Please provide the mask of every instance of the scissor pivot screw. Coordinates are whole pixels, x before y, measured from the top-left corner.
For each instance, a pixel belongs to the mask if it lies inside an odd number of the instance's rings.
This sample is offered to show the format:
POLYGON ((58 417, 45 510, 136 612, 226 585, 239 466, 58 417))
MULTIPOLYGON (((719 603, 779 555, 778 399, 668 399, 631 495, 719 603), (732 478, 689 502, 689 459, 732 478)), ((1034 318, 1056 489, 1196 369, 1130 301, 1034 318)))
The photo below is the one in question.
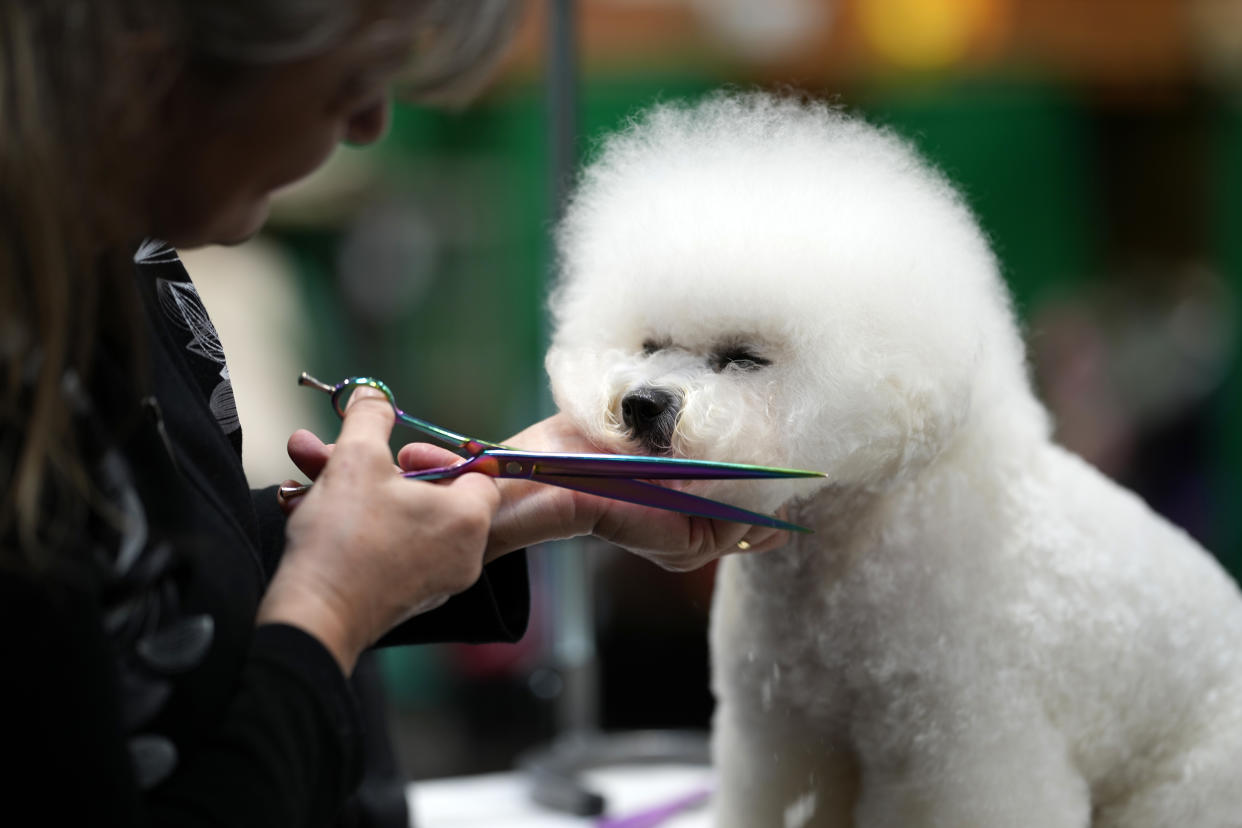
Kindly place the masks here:
POLYGON ((509 461, 506 465, 506 473, 512 475, 518 475, 522 470, 522 465, 516 461, 509 461))

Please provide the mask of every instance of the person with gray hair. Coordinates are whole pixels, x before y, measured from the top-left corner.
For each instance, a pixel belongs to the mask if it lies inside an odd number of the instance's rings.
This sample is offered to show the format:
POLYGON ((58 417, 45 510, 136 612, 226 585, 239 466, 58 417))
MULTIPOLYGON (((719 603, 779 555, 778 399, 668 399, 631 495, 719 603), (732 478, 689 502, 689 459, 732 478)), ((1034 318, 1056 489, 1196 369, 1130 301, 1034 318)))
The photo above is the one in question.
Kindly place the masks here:
MULTIPOLYGON (((388 443, 394 412, 384 401, 355 392, 334 447, 303 431, 289 438, 289 455, 316 484, 304 498, 282 504, 273 489, 251 492, 240 466, 241 435, 223 349, 176 248, 243 241, 263 226, 271 192, 315 169, 338 142, 371 143, 387 128, 389 88, 398 81, 413 98, 431 102, 462 100, 478 89, 513 28, 515 5, 507 0, 0 0, 0 614, 7 669, 0 700, 10 719, 4 740, 11 806, 51 825, 323 825, 339 819, 362 774, 362 720, 348 681, 360 655, 377 643, 516 640, 525 628, 529 599, 522 547, 549 539, 594 533, 672 568, 689 568, 743 545, 758 551, 782 542, 780 533, 657 511, 521 481, 496 481, 471 473, 445 483, 412 483, 396 475, 388 443)), ((588 444, 562 417, 551 417, 508 441, 527 449, 578 451, 588 444)), ((445 463, 443 450, 411 443, 395 459, 406 470, 445 463)))

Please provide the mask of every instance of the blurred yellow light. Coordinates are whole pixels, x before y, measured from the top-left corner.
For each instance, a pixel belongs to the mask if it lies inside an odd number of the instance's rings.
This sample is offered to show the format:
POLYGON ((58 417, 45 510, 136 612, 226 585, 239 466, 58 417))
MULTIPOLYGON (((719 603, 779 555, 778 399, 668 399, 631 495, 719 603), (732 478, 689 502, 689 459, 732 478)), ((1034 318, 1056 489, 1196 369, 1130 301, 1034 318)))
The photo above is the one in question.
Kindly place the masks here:
POLYGON ((997 25, 1003 12, 1000 0, 856 0, 860 30, 867 44, 884 59, 902 68, 923 70, 945 68, 961 61, 975 44, 986 37, 997 25))

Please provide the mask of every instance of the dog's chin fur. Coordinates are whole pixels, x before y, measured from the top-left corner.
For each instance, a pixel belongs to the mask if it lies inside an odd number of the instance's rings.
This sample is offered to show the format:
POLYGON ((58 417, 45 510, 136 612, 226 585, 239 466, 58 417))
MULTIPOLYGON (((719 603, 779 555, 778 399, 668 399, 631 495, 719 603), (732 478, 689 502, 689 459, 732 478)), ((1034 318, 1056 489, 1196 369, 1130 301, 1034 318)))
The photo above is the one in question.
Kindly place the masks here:
POLYGON ((762 512, 790 506, 791 518, 817 531, 772 554, 728 557, 720 569, 712 621, 719 824, 755 828, 782 824, 792 806, 811 811, 810 825, 1226 826, 1242 824, 1242 654, 1242 607, 1236 587, 1190 539, 1049 440, 1048 418, 1030 390, 1021 338, 994 257, 970 212, 948 182, 900 139, 826 106, 760 95, 721 94, 694 106, 658 105, 611 139, 586 171, 559 233, 561 279, 551 301, 556 333, 546 361, 557 403, 601 449, 630 453, 656 447, 625 420, 621 401, 636 388, 662 388, 681 403, 665 451, 670 455, 820 470, 826 479, 692 484, 690 490, 762 512))

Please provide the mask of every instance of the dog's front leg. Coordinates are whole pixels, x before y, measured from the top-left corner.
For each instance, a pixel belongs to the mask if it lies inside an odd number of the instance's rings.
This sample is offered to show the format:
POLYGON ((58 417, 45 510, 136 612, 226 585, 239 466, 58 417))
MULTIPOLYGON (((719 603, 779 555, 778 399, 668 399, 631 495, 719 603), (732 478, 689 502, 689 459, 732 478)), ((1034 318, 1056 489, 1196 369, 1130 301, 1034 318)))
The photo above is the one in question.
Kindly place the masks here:
POLYGON ((856 813, 857 828, 1087 828, 1091 823, 1090 790, 1074 765, 1061 733, 1033 708, 1019 711, 1011 698, 1006 706, 952 711, 913 704, 906 709, 920 708, 927 717, 919 723, 890 715, 879 722, 861 722, 855 730, 861 761, 861 793, 856 813))
POLYGON ((735 709, 727 702, 718 707, 713 730, 713 752, 717 775, 717 791, 714 797, 715 828, 853 828, 853 812, 858 794, 858 765, 852 753, 826 739, 821 731, 778 707, 764 714, 752 709, 735 709))

